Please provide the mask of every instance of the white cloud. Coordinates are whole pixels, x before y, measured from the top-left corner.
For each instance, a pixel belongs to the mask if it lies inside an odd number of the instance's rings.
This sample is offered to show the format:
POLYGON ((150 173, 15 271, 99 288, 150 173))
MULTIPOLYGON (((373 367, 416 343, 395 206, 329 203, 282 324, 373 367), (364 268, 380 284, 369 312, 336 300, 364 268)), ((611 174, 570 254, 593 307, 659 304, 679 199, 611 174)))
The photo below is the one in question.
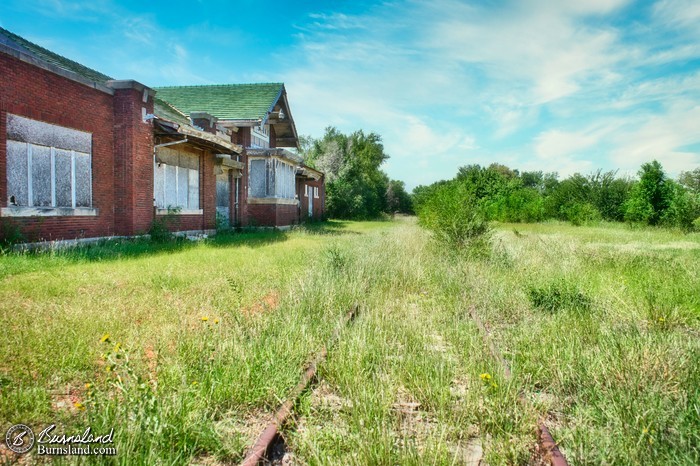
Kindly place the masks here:
POLYGON ((540 158, 548 161, 555 158, 561 158, 573 155, 580 155, 582 151, 596 144, 599 140, 593 135, 580 132, 569 132, 557 130, 547 130, 536 137, 534 146, 535 154, 540 158))
POLYGON ((611 153, 611 159, 615 166, 625 169, 637 169, 641 164, 655 159, 659 161, 667 171, 673 174, 677 174, 681 171, 691 169, 700 165, 700 154, 683 148, 700 143, 700 133, 698 133, 698 122, 700 122, 700 105, 696 103, 674 105, 667 113, 650 116, 640 124, 617 132, 611 139, 615 147, 611 153))

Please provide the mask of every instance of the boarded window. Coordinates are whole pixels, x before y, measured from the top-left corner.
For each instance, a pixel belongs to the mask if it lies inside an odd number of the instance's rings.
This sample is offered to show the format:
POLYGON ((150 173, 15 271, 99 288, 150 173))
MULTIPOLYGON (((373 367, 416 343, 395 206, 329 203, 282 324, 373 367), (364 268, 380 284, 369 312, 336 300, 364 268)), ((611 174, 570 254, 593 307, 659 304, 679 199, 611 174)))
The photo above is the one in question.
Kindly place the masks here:
POLYGON ((188 210, 199 210, 199 156, 189 153, 168 148, 158 148, 156 155, 156 166, 154 170, 154 194, 156 205, 160 209, 176 208, 188 210))
POLYGON ((249 188, 250 196, 259 198, 270 197, 288 199, 295 199, 295 170, 293 166, 281 160, 274 158, 268 158, 266 159, 251 159, 250 163, 249 180, 249 188))
POLYGON ((216 175, 217 204, 217 207, 224 207, 226 208, 230 206, 230 187, 229 172, 224 170, 224 173, 216 175))
POLYGON ((90 207, 92 198, 92 167, 91 160, 92 134, 13 115, 7 114, 7 169, 8 205, 43 207, 90 207))

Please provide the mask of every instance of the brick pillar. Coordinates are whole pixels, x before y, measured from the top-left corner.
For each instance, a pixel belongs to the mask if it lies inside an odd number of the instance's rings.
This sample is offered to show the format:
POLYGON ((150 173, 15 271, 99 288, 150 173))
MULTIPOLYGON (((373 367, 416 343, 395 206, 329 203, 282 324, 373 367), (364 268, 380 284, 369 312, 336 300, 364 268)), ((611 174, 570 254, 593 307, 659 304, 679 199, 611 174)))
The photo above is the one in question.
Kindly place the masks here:
POLYGON ((239 185, 239 219, 241 227, 250 225, 248 203, 248 181, 249 175, 248 170, 249 168, 247 151, 244 149, 240 157, 240 160, 244 165, 239 185))
POLYGON ((119 235, 133 235, 147 232, 153 222, 153 133, 152 120, 143 121, 145 114, 153 114, 153 101, 154 91, 135 81, 128 80, 124 81, 110 81, 106 84, 115 90, 114 101, 114 114, 115 194, 114 198, 115 212, 115 232, 119 235))
POLYGON ((201 207, 203 210, 203 220, 202 229, 216 229, 216 179, 214 157, 213 152, 206 150, 201 158, 201 180, 200 184, 201 198, 201 207))

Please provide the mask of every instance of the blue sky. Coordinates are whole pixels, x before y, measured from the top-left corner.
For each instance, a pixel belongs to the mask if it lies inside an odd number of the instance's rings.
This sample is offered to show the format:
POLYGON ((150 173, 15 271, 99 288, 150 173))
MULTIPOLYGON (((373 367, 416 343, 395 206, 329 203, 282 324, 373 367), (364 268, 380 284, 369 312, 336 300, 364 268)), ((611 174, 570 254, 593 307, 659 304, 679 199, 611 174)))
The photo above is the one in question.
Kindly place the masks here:
POLYGON ((319 137, 329 124, 349 133, 357 129, 380 133, 390 158, 384 168, 392 178, 404 180, 409 188, 453 177, 460 165, 499 163, 523 170, 558 171, 562 176, 599 169, 620 169, 620 174, 634 174, 642 163, 657 158, 671 175, 700 166, 700 0, 633 1, 629 0, 397 1, 195 1, 143 2, 36 0, 5 0, 0 11, 0 25, 45 47, 119 79, 135 79, 149 86, 251 82, 285 82, 299 133, 319 137))

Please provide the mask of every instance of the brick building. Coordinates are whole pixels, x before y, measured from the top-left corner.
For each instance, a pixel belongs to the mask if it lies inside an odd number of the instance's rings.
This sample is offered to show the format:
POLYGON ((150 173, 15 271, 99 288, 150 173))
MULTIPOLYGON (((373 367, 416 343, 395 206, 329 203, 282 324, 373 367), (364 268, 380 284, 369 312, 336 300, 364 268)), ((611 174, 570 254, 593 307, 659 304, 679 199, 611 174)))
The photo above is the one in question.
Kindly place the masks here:
POLYGON ((202 120, 197 117, 203 112, 216 119, 217 124, 232 132, 232 140, 244 147, 244 166, 240 186, 240 197, 245 200, 240 204, 240 215, 251 224, 269 226, 291 225, 309 219, 322 219, 325 213, 325 187, 323 174, 304 165, 301 157, 284 148, 298 149, 298 137, 293 118, 290 111, 284 83, 261 83, 194 86, 181 86, 157 88, 158 96, 166 100, 192 118, 198 126, 202 120), (313 196, 308 196, 310 190, 313 196))
POLYGON ((299 156, 281 147, 299 147, 283 85, 209 86, 232 89, 230 96, 219 96, 198 108, 182 108, 168 99, 167 94, 132 80, 117 80, 58 55, 0 28, 0 141, 0 235, 19 230, 27 242, 146 234, 157 217, 168 214, 170 228, 179 231, 209 231, 234 225, 267 225, 280 227, 323 216, 323 174, 304 166, 299 156), (312 185, 319 191, 311 211, 302 199, 312 185), (251 158, 248 150, 263 150, 251 158))

